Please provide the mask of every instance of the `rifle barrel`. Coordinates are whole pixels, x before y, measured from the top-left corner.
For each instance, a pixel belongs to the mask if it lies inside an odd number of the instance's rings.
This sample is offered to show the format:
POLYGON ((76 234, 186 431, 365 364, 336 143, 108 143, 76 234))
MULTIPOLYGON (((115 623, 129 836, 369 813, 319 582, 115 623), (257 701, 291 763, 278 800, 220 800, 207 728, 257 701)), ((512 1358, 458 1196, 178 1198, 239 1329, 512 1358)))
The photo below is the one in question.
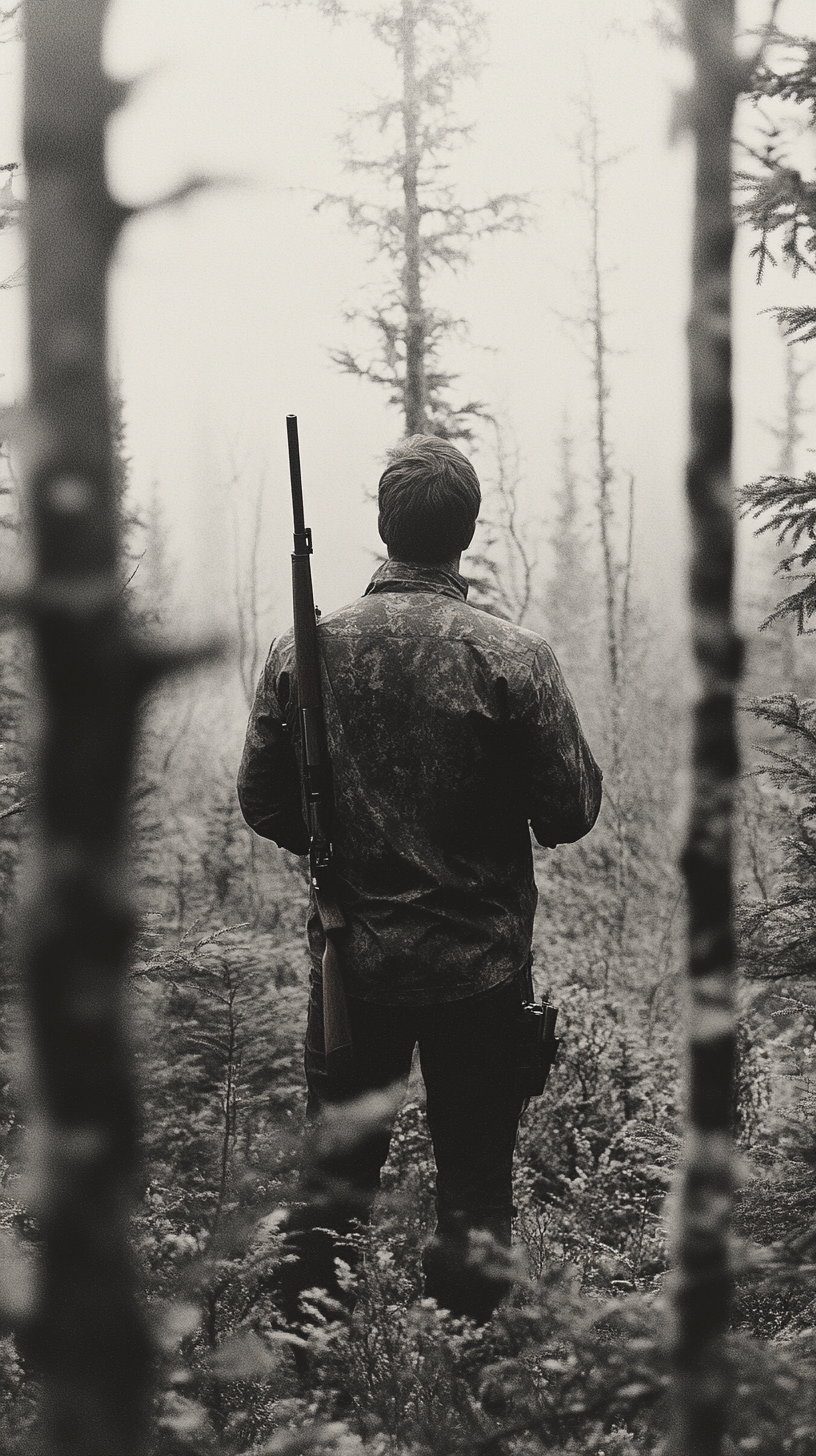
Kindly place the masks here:
POLYGON ((296 554, 304 555, 310 553, 312 548, 310 534, 305 525, 302 482, 299 446, 297 415, 288 414, 286 420, 294 531, 294 547, 296 554))

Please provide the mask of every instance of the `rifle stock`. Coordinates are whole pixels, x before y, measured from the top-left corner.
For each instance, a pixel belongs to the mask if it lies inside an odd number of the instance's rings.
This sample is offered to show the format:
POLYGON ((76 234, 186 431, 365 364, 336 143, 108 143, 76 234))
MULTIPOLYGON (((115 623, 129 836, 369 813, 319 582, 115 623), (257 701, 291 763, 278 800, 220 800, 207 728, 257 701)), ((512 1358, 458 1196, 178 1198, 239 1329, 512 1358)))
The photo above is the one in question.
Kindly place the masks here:
POLYGON ((332 862, 331 822, 333 806, 331 776, 323 710, 318 637, 310 564, 312 548, 311 531, 305 526, 297 422, 295 415, 288 415, 287 428, 294 525, 294 547, 292 557, 293 612, 301 751, 301 775, 310 846, 310 876, 312 893, 325 935, 323 967, 324 1041, 327 1071, 334 1080, 344 1077, 350 1069, 352 1047, 348 1013, 336 938, 346 924, 336 896, 332 862))

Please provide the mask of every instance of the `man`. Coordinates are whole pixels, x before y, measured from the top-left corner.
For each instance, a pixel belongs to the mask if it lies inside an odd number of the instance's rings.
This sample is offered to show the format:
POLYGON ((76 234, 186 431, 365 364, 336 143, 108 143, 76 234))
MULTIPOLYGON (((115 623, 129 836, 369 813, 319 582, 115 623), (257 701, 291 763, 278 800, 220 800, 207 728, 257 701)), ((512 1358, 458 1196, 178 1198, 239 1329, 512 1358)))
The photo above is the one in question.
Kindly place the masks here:
MULTIPOLYGON (((437 437, 412 436, 393 451, 379 484, 379 532, 389 552, 361 599, 321 620, 324 707, 335 789, 334 857, 338 894, 347 924, 337 941, 353 1039, 355 1095, 406 1083, 417 1043, 427 1096, 427 1116, 437 1167, 437 1230, 423 1257, 426 1293, 456 1313, 486 1320, 508 1284, 490 1265, 470 1257, 481 1233, 509 1248, 512 1216, 512 1160, 522 1105, 515 1070, 520 1004, 529 997, 532 930, 537 898, 529 829, 543 846, 575 841, 590 831, 601 805, 601 775, 582 734, 575 708, 551 650, 540 636, 467 604, 459 557, 472 540, 481 499, 477 473, 459 449, 437 437)), ((294 650, 291 630, 273 644, 257 690, 239 775, 239 796, 245 819, 255 831, 300 856, 309 850, 299 784, 294 650)), ((333 1256, 354 1218, 368 1216, 388 1150, 390 1121, 347 1144, 313 1152, 302 1206, 290 1215, 290 1292, 317 1283, 338 1295, 333 1256)), ((321 962, 325 941, 313 904, 307 926, 312 968, 306 1048, 307 1118, 314 1128, 336 1093, 328 1081, 323 1050, 321 962)))

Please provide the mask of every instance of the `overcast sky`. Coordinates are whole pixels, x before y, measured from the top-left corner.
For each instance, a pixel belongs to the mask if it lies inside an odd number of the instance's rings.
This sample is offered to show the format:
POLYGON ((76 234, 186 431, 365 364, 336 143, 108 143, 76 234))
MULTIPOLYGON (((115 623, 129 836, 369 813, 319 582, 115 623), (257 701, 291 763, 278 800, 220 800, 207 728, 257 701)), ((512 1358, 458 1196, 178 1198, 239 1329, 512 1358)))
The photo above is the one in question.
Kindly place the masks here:
MULTIPOLYGON (((227 524, 222 486, 236 466, 245 501, 267 477, 264 529, 274 619, 286 619, 290 542, 284 415, 299 414, 308 516, 314 530, 317 597, 325 611, 360 592, 369 576, 377 540, 374 509, 365 494, 377 481, 385 450, 400 434, 399 418, 374 386, 337 373, 328 351, 354 342, 342 314, 359 303, 370 268, 366 241, 350 236, 339 215, 314 209, 322 193, 366 185, 343 175, 337 138, 349 112, 389 93, 393 79, 388 55, 356 17, 334 26, 310 7, 256 8, 250 0, 121 0, 112 6, 107 63, 118 75, 147 77, 110 130, 111 185, 127 201, 151 201, 195 173, 233 184, 132 224, 122 240, 112 282, 112 361, 123 382, 134 487, 144 498, 155 481, 186 558, 184 585, 214 618, 227 618, 227 524)), ((454 354, 468 391, 498 410, 521 453, 526 510, 547 520, 557 479, 557 440, 567 411, 586 463, 592 423, 586 368, 566 319, 580 312, 586 221, 576 197, 575 98, 592 87, 607 151, 620 157, 607 171, 602 236, 614 348, 612 428, 616 467, 636 479, 640 566, 645 581, 678 608, 683 547, 682 470, 686 431, 684 322, 687 305, 691 159, 688 140, 669 148, 667 136, 673 89, 687 80, 682 55, 663 47, 649 26, 647 0, 490 0, 488 62, 478 82, 461 88, 461 116, 476 123, 473 143, 460 154, 455 171, 468 201, 490 192, 530 192, 537 219, 525 236, 507 235, 476 245, 473 266, 459 277, 440 278, 433 301, 470 320, 470 342, 454 354)), ((738 476, 751 478, 773 465, 775 444, 764 426, 779 416, 783 353, 767 306, 816 298, 812 279, 791 280, 780 270, 758 291, 743 241, 736 268, 738 476)), ((0 292, 0 385, 7 400, 25 392, 24 296, 0 292)), ((5 48, 0 112, 5 158, 19 157, 19 46, 5 48)), ((6 233, 0 237, 0 266, 10 273, 20 244, 6 233)), ((812 23, 806 0, 787 0, 787 18, 812 23)), ((759 1, 743 7, 747 23, 765 13, 759 1)), ((489 449, 476 460, 485 481, 492 471, 489 449)), ((813 136, 803 139, 803 164, 812 165, 813 136)))

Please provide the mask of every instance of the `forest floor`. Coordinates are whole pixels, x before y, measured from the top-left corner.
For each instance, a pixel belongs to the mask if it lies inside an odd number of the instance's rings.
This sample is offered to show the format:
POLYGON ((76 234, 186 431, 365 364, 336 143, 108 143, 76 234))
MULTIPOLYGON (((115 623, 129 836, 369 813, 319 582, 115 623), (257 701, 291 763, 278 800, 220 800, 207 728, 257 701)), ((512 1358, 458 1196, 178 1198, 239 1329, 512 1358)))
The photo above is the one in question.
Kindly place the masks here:
MULTIPOLYGON (((537 987, 558 1004, 563 1051, 543 1096, 531 1103, 520 1128, 515 1169, 514 1290, 485 1327, 454 1319, 423 1298, 419 1257, 433 1226, 433 1159, 424 1117, 422 1080, 415 1072, 397 1120, 373 1226, 361 1231, 353 1317, 316 1296, 301 1330, 293 1330, 276 1301, 281 1216, 295 1186, 304 1108, 302 1053, 307 1001, 306 886, 298 864, 248 835, 235 806, 232 764, 208 778, 192 756, 188 780, 172 781, 148 758, 137 800, 144 927, 134 962, 132 996, 143 1104, 143 1177, 132 1227, 156 1353, 154 1456, 182 1453, 308 1452, 445 1456, 467 1451, 625 1456, 654 1451, 666 1429, 669 1326, 666 1303, 673 1180, 682 1152, 682 902, 676 866, 677 838, 650 783, 657 811, 635 806, 637 837, 610 810, 583 844, 535 854, 540 903, 535 943, 537 987)), ((809 1092, 791 1061, 802 1040, 801 1025, 746 982, 742 994, 736 1123, 743 1171, 735 1219, 735 1293, 731 1342, 736 1388, 731 1434, 736 1451, 812 1456, 816 1453, 816 1312, 813 1301, 813 1165, 809 1092)), ((21 1453, 32 1418, 37 1375, 8 1334, 0 1340, 0 1453, 21 1453)), ((0 1222, 19 1252, 36 1259, 36 1230, 23 1209, 20 1123, 8 1080, 0 1178, 0 1222)))

